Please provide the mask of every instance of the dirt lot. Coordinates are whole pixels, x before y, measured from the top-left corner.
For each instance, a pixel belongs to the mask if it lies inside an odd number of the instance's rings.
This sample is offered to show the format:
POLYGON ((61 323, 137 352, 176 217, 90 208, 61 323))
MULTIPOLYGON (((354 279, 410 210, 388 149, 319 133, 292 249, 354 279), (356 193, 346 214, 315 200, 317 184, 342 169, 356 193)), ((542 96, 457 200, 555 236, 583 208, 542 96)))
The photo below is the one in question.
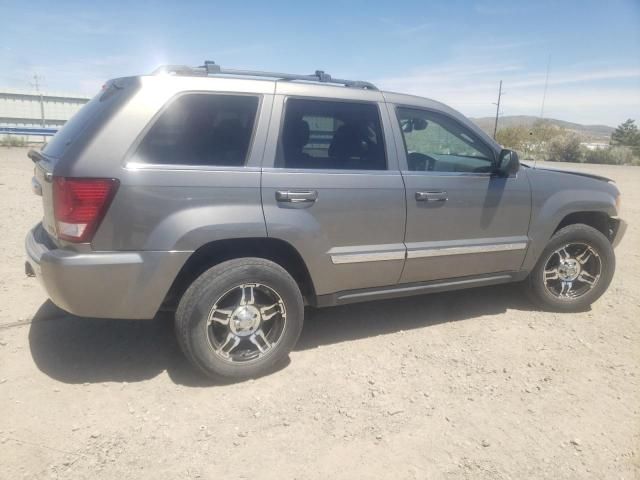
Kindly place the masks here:
POLYGON ((149 322, 93 320, 70 316, 51 305, 36 281, 23 274, 23 237, 41 215, 39 199, 30 192, 31 163, 22 149, 0 149, 1 246, 0 307, 0 478, 117 478, 517 478, 640 478, 640 167, 572 166, 615 178, 624 193, 624 212, 631 226, 618 252, 618 270, 610 290, 587 314, 557 314, 536 312, 513 285, 312 311, 289 365, 265 378, 234 384, 211 383, 192 372, 173 341, 171 318, 161 317, 149 322))

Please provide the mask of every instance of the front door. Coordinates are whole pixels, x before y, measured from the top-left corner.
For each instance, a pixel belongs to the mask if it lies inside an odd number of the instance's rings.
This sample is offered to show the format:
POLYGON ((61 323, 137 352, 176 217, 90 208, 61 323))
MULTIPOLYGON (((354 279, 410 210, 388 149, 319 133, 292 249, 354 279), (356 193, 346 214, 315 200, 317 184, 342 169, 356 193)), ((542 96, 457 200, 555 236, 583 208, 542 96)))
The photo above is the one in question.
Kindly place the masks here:
POLYGON ((279 83, 273 112, 262 177, 262 199, 268 235, 288 242, 300 252, 310 272, 318 296, 346 290, 391 285, 398 283, 404 262, 405 191, 390 130, 388 113, 379 92, 362 91, 363 101, 311 98, 286 93, 296 93, 300 85, 279 83))
POLYGON ((496 152, 467 126, 453 116, 433 110, 408 108, 390 105, 390 113, 395 114, 394 125, 399 145, 403 146, 401 166, 406 188, 407 217, 406 236, 407 258, 401 281, 405 283, 461 277, 519 270, 528 246, 528 231, 531 203, 530 189, 524 168, 508 178, 501 178, 493 174, 496 152))

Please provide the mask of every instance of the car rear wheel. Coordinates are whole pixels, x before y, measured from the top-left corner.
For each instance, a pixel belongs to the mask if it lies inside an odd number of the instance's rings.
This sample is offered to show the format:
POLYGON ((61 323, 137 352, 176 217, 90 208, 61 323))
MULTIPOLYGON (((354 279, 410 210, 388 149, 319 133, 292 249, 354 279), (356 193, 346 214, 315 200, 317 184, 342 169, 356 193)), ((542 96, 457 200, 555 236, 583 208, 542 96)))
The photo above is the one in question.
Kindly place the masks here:
POLYGON ((533 300, 543 308, 558 311, 580 311, 585 309, 598 299, 607 289, 612 279, 615 269, 615 256, 611 243, 601 232, 587 225, 575 224, 562 228, 552 237, 528 279, 528 288, 533 300))
POLYGON ((303 325, 304 308, 301 293, 294 279, 280 266, 270 261, 258 258, 244 258, 227 261, 212 267, 195 280, 182 297, 176 312, 176 332, 179 343, 186 356, 193 364, 207 375, 213 377, 249 378, 262 375, 272 370, 275 365, 285 359, 297 341, 303 325))

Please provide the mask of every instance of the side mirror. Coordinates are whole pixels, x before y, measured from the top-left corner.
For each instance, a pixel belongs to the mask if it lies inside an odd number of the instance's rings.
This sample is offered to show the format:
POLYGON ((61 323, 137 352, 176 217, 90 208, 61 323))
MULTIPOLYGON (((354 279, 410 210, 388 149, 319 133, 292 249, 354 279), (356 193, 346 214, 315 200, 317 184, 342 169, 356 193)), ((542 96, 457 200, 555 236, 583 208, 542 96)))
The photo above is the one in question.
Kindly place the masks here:
POLYGON ((496 173, 501 176, 506 177, 514 174, 518 171, 520 167, 519 160, 517 153, 513 150, 503 149, 500 153, 496 169, 496 173))
POLYGON ((401 120, 401 127, 403 132, 406 133, 411 133, 413 130, 413 124, 411 119, 403 119, 405 120, 401 120))
POLYGON ((413 129, 418 131, 426 129, 428 125, 428 121, 424 119, 417 117, 418 118, 413 118, 412 121, 413 129))
POLYGON ((424 119, 418 117, 414 118, 405 119, 401 121, 401 126, 402 130, 406 133, 410 133, 414 131, 418 131, 426 129, 428 125, 428 121, 424 119))

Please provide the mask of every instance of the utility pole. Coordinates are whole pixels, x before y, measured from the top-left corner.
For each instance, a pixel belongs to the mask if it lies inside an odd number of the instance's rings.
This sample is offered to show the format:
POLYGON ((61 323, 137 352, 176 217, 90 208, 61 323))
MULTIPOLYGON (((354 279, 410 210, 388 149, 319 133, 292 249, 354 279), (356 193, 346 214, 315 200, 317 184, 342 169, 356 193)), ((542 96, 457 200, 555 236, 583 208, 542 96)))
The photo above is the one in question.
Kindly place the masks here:
POLYGON ((499 85, 498 100, 496 104, 497 106, 495 120, 493 137, 495 141, 497 131, 499 114, 500 110, 500 106, 502 91, 502 81, 501 79, 499 85))
MULTIPOLYGON (((41 124, 42 128, 46 128, 45 114, 44 109, 44 101, 42 92, 40 90, 40 81, 41 77, 36 74, 33 75, 34 82, 32 85, 34 86, 39 97, 40 107, 41 120, 41 124)), ((47 142, 46 141, 46 136, 42 136, 43 143, 47 142)))

